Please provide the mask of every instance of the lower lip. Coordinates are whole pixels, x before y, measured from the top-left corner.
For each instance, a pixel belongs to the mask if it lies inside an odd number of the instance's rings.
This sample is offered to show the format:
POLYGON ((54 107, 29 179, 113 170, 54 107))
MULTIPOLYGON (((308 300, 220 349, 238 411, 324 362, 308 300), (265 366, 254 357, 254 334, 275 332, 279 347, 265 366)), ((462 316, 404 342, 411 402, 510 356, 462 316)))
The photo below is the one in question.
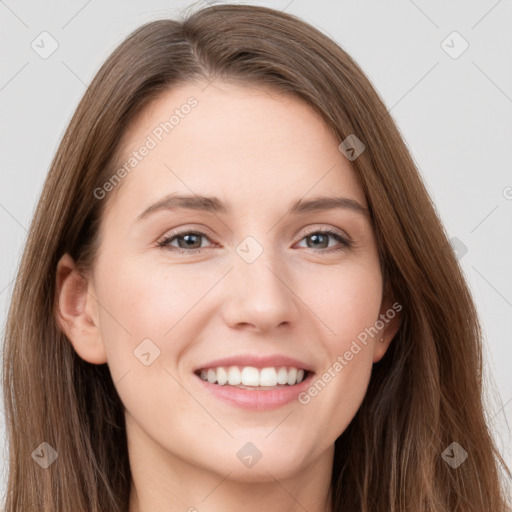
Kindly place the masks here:
POLYGON ((276 409, 298 399, 298 395, 309 387, 314 374, 310 371, 308 375, 301 383, 290 386, 286 386, 272 390, 256 390, 239 388, 235 386, 214 384, 208 382, 195 375, 196 378, 200 380, 203 386, 216 397, 226 402, 241 408, 259 411, 263 411, 276 409))

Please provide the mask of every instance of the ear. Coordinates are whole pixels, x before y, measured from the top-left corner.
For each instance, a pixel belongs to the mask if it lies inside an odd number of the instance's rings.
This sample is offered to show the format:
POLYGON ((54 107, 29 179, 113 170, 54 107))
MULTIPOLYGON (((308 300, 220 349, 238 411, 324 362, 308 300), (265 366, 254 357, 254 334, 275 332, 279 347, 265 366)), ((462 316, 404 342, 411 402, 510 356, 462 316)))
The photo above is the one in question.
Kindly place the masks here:
POLYGON ((376 321, 375 325, 378 329, 378 334, 374 337, 374 344, 373 363, 378 362, 384 355, 389 347, 401 324, 401 311, 404 307, 398 302, 390 299, 382 301, 379 317, 376 321))
POLYGON ((99 319, 99 310, 92 283, 78 269, 76 264, 69 254, 65 254, 58 262, 56 276, 56 317, 58 325, 67 337, 80 357, 86 361, 95 364, 102 364, 107 362, 106 354, 101 334, 99 319))

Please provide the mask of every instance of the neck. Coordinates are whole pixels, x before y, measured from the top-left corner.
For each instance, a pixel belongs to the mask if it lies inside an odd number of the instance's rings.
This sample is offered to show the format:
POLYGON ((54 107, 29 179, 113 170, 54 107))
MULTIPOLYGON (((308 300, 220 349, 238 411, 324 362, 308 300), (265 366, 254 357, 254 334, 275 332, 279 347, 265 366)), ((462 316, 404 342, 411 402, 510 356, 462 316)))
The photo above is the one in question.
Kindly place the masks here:
POLYGON ((158 489, 138 484, 132 479, 131 483, 129 512, 179 512, 200 512, 204 510, 210 512, 222 512, 234 510, 244 510, 244 512, 260 512, 264 510, 268 512, 305 512, 331 512, 330 502, 331 498, 329 488, 320 496, 307 495, 307 487, 290 486, 289 480, 275 480, 271 482, 254 484, 242 483, 219 477, 217 485, 208 490, 199 485, 190 485, 176 493, 173 484, 164 489, 158 489))

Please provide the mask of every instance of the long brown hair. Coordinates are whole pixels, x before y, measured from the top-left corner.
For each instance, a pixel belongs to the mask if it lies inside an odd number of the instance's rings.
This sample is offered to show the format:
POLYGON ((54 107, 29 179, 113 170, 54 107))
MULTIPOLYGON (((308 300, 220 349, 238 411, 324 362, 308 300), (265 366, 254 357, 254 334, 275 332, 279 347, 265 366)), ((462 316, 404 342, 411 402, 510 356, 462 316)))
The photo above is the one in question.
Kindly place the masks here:
POLYGON ((445 233, 406 146, 380 98, 358 65, 331 39, 294 16, 268 8, 245 5, 216 5, 189 14, 182 20, 161 20, 148 23, 133 32, 109 57, 90 84, 67 129, 53 161, 30 230, 13 293, 6 328, 4 351, 4 394, 9 446, 9 468, 5 512, 128 511, 130 476, 123 408, 106 364, 94 366, 78 356, 56 322, 56 265, 66 251, 86 269, 94 262, 99 221, 107 200, 98 200, 93 192, 107 182, 116 169, 120 138, 136 115, 163 91, 183 83, 216 79, 273 88, 282 93, 295 95, 315 109, 340 142, 354 133, 367 149, 351 163, 366 194, 379 247, 386 294, 403 305, 401 326, 385 356, 374 367, 366 396, 353 421, 336 441, 332 478, 332 506, 334 511, 395 512, 508 511, 502 476, 512 477, 495 445, 486 418, 483 399, 481 334, 474 304, 445 233), (455 441, 468 453, 468 458, 455 469, 441 455, 455 441), (35 462, 37 455, 53 453, 44 441, 58 454, 58 459, 45 469, 35 462))

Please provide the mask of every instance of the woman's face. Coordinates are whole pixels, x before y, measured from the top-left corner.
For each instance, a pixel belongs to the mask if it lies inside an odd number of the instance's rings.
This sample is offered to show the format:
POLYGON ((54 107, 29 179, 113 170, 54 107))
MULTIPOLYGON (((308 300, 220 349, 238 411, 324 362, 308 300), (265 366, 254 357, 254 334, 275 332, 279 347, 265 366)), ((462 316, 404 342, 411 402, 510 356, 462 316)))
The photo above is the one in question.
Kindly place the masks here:
POLYGON ((390 305, 381 305, 382 283, 377 248, 364 194, 349 163, 319 116, 302 101, 264 90, 215 82, 207 84, 181 86, 160 96, 132 124, 123 141, 124 154, 121 165, 133 157, 131 171, 118 173, 122 183, 105 187, 107 206, 101 225, 101 243, 89 285, 89 295, 98 300, 92 314, 113 380, 125 407, 131 457, 158 453, 170 464, 177 460, 243 481, 287 476, 332 454, 334 442, 352 420, 365 395, 373 363, 382 357, 392 336, 380 328, 377 335, 371 329, 390 305), (308 369, 304 382, 290 385, 299 370, 308 369), (233 385, 242 377, 245 384, 233 385))

